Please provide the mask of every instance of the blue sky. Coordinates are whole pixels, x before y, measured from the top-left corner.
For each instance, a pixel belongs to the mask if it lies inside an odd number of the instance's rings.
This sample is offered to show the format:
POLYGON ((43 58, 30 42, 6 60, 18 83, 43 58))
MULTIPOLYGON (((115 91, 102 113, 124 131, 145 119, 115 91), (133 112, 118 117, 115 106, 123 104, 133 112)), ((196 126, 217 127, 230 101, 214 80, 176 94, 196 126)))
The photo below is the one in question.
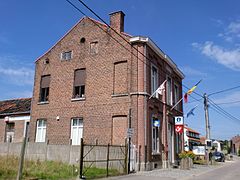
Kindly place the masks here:
MULTIPOLYGON (((148 36, 167 54, 173 59, 186 76, 183 82, 185 86, 190 87, 194 85, 198 80, 203 79, 195 91, 200 94, 206 93, 208 94, 240 85, 240 2, 237 0, 210 0, 204 0, 200 1, 188 0, 181 1, 173 0, 164 1, 160 0, 151 0, 145 1, 141 0, 122 1, 124 0, 91 0, 86 3, 101 16, 105 21, 109 22, 109 13, 118 10, 122 10, 126 14, 125 19, 125 32, 134 35, 143 35, 148 36)), ((31 97, 32 93, 34 69, 34 63, 37 58, 45 52, 83 16, 64 0, 45 0, 37 1, 27 0, 23 1, 15 0, 8 1, 2 1, 0 5, 0 80, 1 85, 0 92, 0 100, 24 97, 31 97)), ((233 90, 208 97, 214 102, 237 119, 227 118, 217 113, 212 104, 209 111, 212 138, 228 139, 237 134, 240 134, 240 103, 222 104, 224 103, 240 101, 240 87, 233 90)), ((194 93, 189 99, 189 103, 184 105, 185 112, 198 105, 195 111, 195 115, 185 119, 185 123, 205 136, 205 124, 203 106, 203 100, 195 101, 202 98, 194 93)), ((95 18, 92 14, 88 11, 76 0, 71 0, 89 16, 95 18)), ((184 92, 188 89, 183 88, 184 92)))

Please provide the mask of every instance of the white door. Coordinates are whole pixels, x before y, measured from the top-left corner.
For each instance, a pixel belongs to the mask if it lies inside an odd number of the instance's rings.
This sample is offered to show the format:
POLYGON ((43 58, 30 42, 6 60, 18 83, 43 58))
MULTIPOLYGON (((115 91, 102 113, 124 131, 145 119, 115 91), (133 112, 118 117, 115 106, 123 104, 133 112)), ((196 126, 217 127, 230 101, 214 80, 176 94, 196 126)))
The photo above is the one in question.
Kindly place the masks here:
POLYGON ((72 145, 80 145, 81 140, 83 132, 83 120, 80 118, 73 118, 71 122, 71 133, 72 145))

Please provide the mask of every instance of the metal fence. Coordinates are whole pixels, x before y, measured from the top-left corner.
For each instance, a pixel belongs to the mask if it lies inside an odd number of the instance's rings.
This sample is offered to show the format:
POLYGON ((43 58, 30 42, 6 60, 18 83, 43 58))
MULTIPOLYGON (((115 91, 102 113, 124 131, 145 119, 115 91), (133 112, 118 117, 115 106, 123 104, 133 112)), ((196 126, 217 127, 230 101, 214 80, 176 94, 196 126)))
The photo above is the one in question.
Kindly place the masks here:
POLYGON ((126 142, 124 146, 117 145, 113 145, 107 144, 109 145, 90 144, 85 144, 83 140, 84 139, 81 139, 81 143, 80 162, 80 178, 85 178, 87 175, 88 170, 94 167, 95 168, 105 169, 105 176, 107 177, 112 174, 110 173, 115 170, 116 171, 120 174, 127 174, 128 164, 128 147, 126 142))

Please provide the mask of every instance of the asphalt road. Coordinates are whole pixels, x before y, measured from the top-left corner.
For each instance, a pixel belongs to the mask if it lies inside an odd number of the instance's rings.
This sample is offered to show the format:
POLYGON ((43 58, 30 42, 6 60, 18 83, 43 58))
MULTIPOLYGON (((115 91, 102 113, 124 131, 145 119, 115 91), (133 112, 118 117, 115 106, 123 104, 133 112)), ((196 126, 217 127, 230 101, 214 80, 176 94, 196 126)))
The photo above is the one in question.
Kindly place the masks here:
POLYGON ((108 180, 150 180, 148 179, 155 180, 240 180, 240 158, 235 158, 235 160, 233 161, 228 161, 224 163, 219 163, 218 165, 210 166, 196 166, 190 170, 170 169, 161 169, 150 171, 140 172, 133 174, 122 176, 106 178, 108 180))
POLYGON ((186 179, 191 180, 240 180, 240 168, 239 170, 240 165, 240 161, 238 161, 226 166, 225 166, 212 170, 209 171, 196 176, 190 178, 186 178, 186 179))

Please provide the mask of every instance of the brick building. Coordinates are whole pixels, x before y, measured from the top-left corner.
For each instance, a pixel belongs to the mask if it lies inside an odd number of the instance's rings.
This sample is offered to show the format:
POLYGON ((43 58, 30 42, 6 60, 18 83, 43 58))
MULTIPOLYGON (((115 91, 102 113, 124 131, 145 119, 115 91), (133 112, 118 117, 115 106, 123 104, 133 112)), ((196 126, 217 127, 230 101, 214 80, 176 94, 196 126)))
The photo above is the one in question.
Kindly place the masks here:
POLYGON ((21 99, 15 99, 3 101, 0 101, 0 142, 22 142, 25 132, 30 120, 30 116, 31 98, 25 98, 21 99))
POLYGON ((176 143, 173 117, 176 115, 182 115, 182 102, 172 110, 169 109, 182 97, 182 80, 184 76, 173 61, 149 38, 140 36, 134 37, 129 35, 124 32, 124 13, 120 11, 110 14, 110 24, 111 28, 91 18, 84 17, 51 48, 36 61, 36 66, 30 130, 30 141, 41 142, 46 142, 50 144, 66 144, 79 145, 81 136, 88 143, 94 143, 97 139, 99 144, 124 144, 128 127, 133 129, 132 143, 135 145, 137 153, 140 157, 137 158, 140 169, 151 169, 155 167, 166 166, 167 162, 174 162, 177 148, 180 152, 183 143, 180 141, 176 143), (155 97, 149 99, 149 97, 167 78, 166 89, 163 96, 155 97), (158 122, 159 125, 154 126, 154 122, 158 122))
POLYGON ((240 155, 239 153, 240 151, 240 136, 238 135, 234 136, 230 141, 231 153, 238 155, 240 155))

